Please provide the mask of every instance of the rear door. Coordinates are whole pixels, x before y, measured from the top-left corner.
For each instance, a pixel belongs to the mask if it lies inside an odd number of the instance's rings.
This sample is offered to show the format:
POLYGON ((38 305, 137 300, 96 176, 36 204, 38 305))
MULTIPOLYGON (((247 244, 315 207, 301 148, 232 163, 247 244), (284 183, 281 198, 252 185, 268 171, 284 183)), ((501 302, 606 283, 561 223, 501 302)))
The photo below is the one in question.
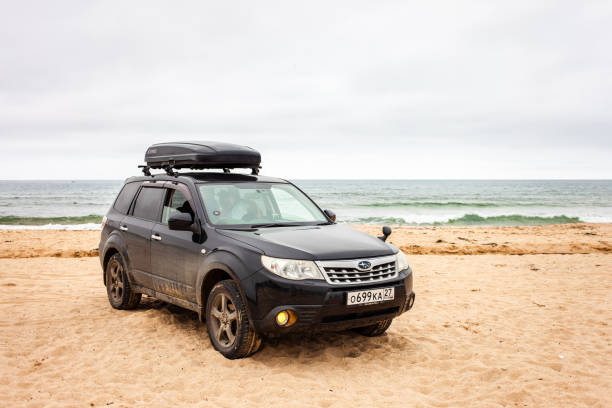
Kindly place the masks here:
POLYGON ((154 275, 165 281, 164 292, 172 296, 194 302, 196 301, 195 281, 199 265, 204 257, 201 251, 202 245, 193 240, 194 234, 190 231, 177 231, 168 229, 168 219, 171 215, 179 213, 190 213, 195 220, 194 203, 187 187, 182 184, 168 184, 162 214, 161 222, 155 225, 152 234, 154 238, 151 245, 152 270, 154 275))
POLYGON ((126 242, 133 276, 135 283, 149 288, 153 288, 150 251, 151 249, 151 236, 154 222, 160 219, 163 200, 165 191, 162 182, 158 184, 145 182, 139 192, 129 214, 123 220, 120 228, 126 235, 126 242))

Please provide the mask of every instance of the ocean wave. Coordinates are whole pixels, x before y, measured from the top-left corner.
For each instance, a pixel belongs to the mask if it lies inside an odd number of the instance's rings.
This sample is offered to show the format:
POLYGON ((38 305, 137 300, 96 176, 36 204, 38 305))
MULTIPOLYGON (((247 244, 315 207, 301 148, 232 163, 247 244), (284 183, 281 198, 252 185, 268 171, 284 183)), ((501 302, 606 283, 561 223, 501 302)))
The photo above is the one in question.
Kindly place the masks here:
POLYGON ((364 218, 359 218, 355 220, 350 220, 346 221, 347 223, 358 224, 382 224, 403 225, 418 225, 417 223, 413 223, 409 222, 402 218, 390 217, 362 217, 364 218))
POLYGON ((558 224, 575 223, 584 222, 578 217, 571 217, 564 215, 546 217, 521 215, 518 214, 493 216, 483 217, 476 214, 467 214, 462 217, 454 219, 449 219, 448 221, 440 223, 437 222, 433 225, 535 225, 558 224))
MULTIPOLYGON (((578 217, 572 217, 564 215, 558 215, 547 217, 515 214, 511 215, 481 216, 477 214, 466 214, 460 217, 430 222, 413 222, 400 217, 372 217, 350 218, 340 221, 353 224, 378 224, 426 226, 431 225, 441 226, 446 225, 501 225, 535 225, 558 224, 585 222, 578 217)), ((86 216, 51 217, 32 217, 0 216, 0 227, 43 227, 51 229, 62 228, 66 226, 88 229, 100 225, 102 219, 102 215, 88 215, 86 216)))
POLYGON ((91 223, 87 224, 55 224, 33 225, 0 225, 0 230, 101 230, 101 224, 91 223))
POLYGON ((493 207, 516 206, 518 207, 523 206, 534 206, 542 204, 520 203, 505 204, 488 202, 459 202, 453 201, 445 202, 423 201, 421 202, 385 202, 377 203, 359 204, 358 207, 420 207, 427 208, 450 207, 493 207))
POLYGON ((426 226, 431 225, 441 226, 446 225, 468 226, 471 225, 515 226, 520 225, 536 225, 559 224, 574 223, 585 222, 578 217, 571 217, 564 215, 559 215, 547 217, 514 214, 512 215, 482 216, 475 214, 466 214, 458 218, 452 218, 442 221, 436 221, 429 223, 425 223, 411 222, 403 218, 393 217, 365 217, 347 221, 347 222, 357 224, 363 223, 366 224, 380 224, 426 226))
POLYGON ((8 216, 0 216, 0 225, 31 226, 38 226, 51 224, 66 225, 91 224, 100 224, 102 220, 103 216, 99 215, 88 215, 84 216, 74 216, 52 217, 30 217, 8 216))

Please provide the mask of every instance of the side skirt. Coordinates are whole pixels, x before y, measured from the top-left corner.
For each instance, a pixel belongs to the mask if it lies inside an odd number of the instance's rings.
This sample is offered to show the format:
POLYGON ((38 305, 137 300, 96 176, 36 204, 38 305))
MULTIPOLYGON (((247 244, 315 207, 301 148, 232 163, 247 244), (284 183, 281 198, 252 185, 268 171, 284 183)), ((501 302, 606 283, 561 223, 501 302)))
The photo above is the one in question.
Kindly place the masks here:
POLYGON ((134 291, 148 295, 169 303, 197 312, 200 316, 201 312, 201 308, 197 304, 162 293, 136 284, 131 284, 134 291))

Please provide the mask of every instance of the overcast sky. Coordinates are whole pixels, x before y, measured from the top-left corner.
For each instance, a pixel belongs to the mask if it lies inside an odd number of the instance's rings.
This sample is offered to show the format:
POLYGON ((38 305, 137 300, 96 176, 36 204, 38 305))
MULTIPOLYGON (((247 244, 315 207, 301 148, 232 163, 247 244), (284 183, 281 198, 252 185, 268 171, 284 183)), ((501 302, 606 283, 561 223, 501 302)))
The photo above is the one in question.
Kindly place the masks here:
POLYGON ((0 179, 26 178, 33 179, 120 179, 137 173, 149 143, 177 140, 218 140, 247 145, 262 151, 264 174, 292 178, 612 178, 612 2, 482 1, 415 2, 405 1, 243 1, 145 2, 52 1, 0 1, 0 179))

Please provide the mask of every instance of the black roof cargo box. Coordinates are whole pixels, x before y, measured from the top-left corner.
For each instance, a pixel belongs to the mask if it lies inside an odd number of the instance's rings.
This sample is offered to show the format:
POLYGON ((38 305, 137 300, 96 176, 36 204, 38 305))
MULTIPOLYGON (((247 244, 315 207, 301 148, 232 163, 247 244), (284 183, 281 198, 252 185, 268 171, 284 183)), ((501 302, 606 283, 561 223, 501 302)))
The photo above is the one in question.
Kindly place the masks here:
POLYGON ((191 142, 174 142, 154 144, 147 149, 145 156, 145 160, 148 167, 156 169, 163 168, 167 168, 214 169, 251 168, 255 172, 259 169, 261 161, 261 156, 259 152, 249 147, 219 142, 197 141, 191 142))

